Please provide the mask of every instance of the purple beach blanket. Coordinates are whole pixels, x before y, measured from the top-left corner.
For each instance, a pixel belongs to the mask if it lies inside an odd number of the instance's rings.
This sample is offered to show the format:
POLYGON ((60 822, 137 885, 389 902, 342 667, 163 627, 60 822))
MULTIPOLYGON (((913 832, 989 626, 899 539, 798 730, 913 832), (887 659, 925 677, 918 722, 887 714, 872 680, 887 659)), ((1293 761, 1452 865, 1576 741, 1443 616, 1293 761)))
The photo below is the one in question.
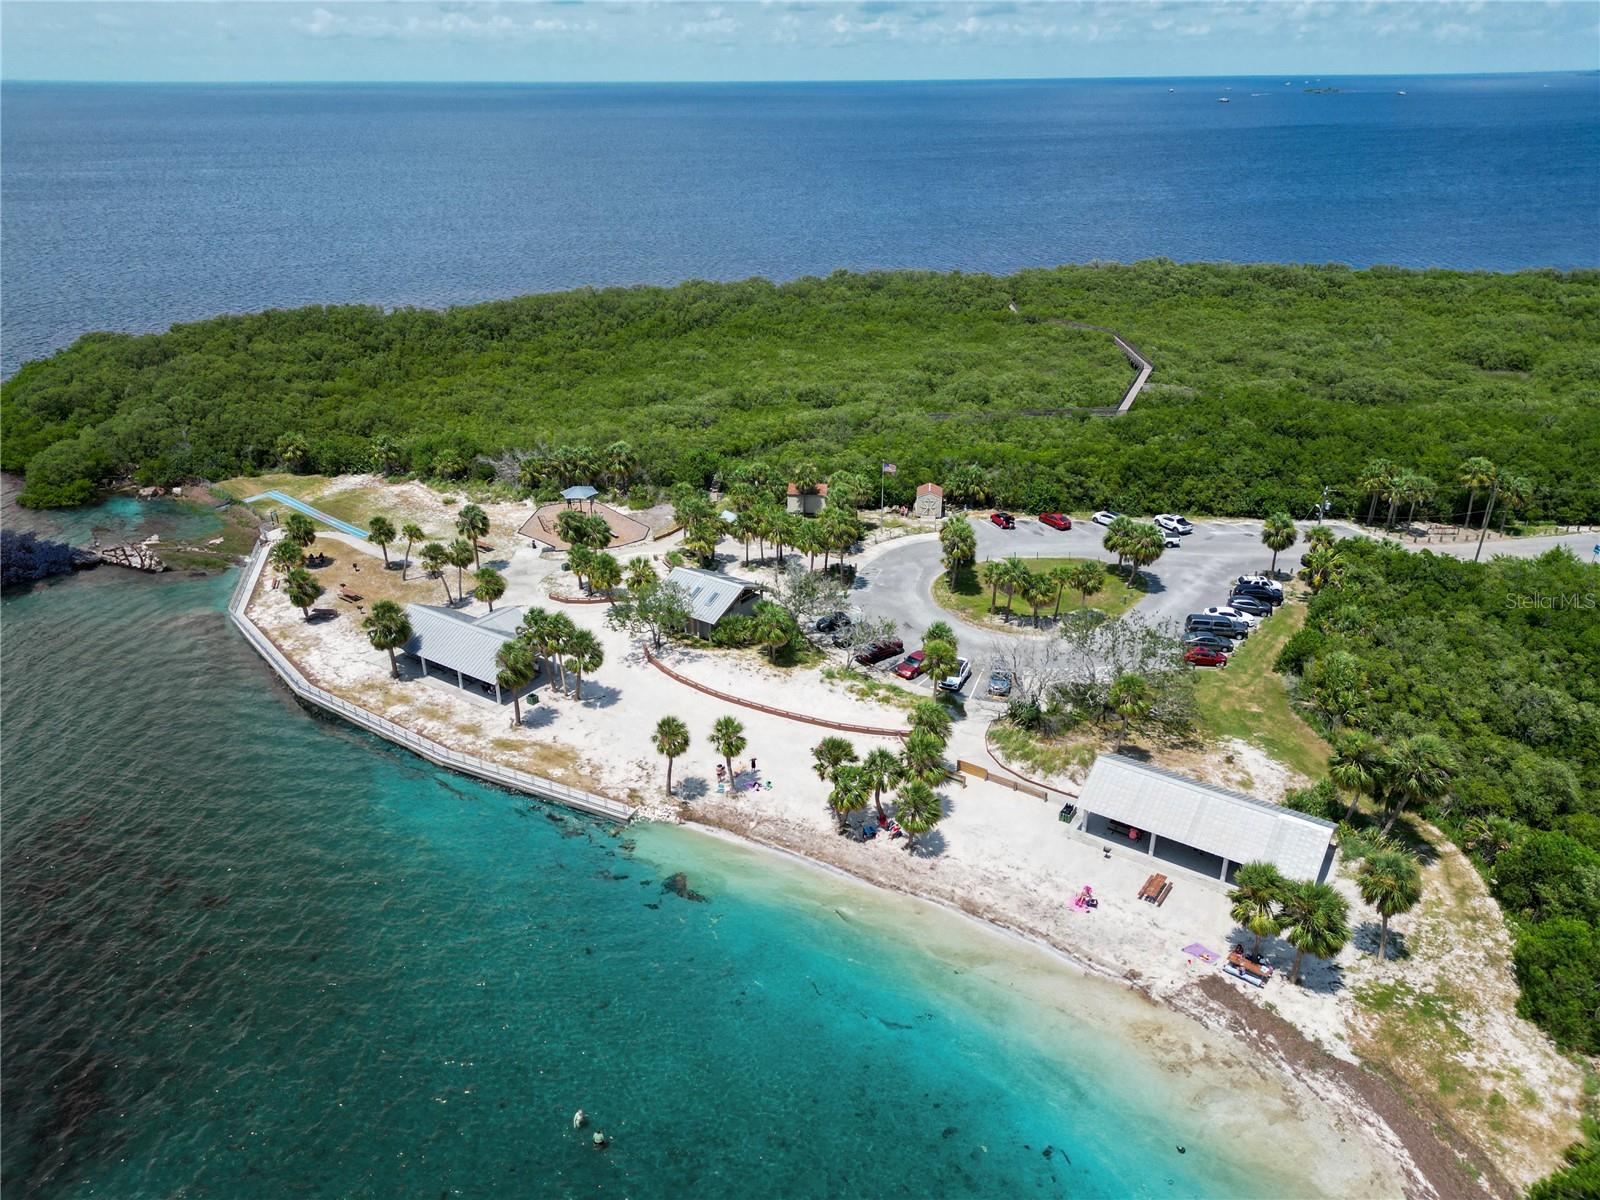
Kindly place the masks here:
POLYGON ((1199 943, 1193 943, 1183 948, 1184 953, 1210 963, 1217 961, 1221 956, 1199 943))

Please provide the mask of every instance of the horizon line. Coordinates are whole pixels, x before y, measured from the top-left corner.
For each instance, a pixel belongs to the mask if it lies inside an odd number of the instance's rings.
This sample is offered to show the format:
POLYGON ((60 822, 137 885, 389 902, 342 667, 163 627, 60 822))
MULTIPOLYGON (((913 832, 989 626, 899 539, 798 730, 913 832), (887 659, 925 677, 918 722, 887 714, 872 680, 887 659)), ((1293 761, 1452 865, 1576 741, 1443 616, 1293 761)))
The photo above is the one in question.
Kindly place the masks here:
MULTIPOLYGON (((1308 76, 1306 71, 1283 71, 1270 73, 1105 75, 948 76, 873 78, 657 79, 589 79, 585 80, 507 79, 83 79, 52 77, 0 78, 0 85, 27 84, 99 86, 458 86, 712 86, 866 84, 1082 82, 1166 80, 1279 79, 1283 74, 1308 76)), ((1600 68, 1554 68, 1508 71, 1389 71, 1373 73, 1326 72, 1310 75, 1311 81, 1335 79, 1448 78, 1505 78, 1550 75, 1600 76, 1600 68)))

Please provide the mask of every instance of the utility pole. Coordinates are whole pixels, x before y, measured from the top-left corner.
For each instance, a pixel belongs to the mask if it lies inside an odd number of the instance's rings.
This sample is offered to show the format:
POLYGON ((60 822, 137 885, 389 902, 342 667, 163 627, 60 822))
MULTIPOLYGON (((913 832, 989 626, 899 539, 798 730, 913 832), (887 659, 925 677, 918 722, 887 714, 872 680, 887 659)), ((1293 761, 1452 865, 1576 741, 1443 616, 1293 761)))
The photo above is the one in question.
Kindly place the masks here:
POLYGON ((1495 479, 1492 484, 1490 495, 1480 530, 1480 535, 1474 557, 1474 562, 1478 562, 1482 549, 1487 530, 1487 526, 1494 507, 1498 486, 1498 479, 1495 479))

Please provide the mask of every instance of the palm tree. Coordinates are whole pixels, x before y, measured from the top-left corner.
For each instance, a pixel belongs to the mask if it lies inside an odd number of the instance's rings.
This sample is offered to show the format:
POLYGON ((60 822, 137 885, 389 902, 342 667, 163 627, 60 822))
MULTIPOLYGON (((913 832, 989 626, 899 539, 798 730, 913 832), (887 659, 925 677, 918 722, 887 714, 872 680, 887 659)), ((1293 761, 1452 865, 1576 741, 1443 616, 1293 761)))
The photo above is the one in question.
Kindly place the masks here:
POLYGON ((981 577, 983 582, 991 587, 991 601, 990 612, 996 611, 997 603, 997 592, 1009 576, 1009 570, 1004 560, 991 560, 984 563, 981 570, 981 577))
POLYGON ((957 637, 949 622, 942 620, 937 620, 926 627, 924 634, 924 642, 939 640, 950 642, 953 646, 957 644, 957 637))
POLYGON ((585 629, 575 629, 572 635, 564 639, 563 647, 567 665, 574 672, 574 696, 581 702, 581 691, 584 674, 598 670, 604 663, 604 652, 596 635, 585 629))
POLYGON ((924 730, 936 737, 942 746, 948 741, 952 726, 952 718, 948 709, 937 700, 925 699, 916 702, 910 710, 908 724, 913 731, 924 730))
POLYGON ((1319 524, 1307 531, 1305 536, 1308 546, 1315 550, 1329 550, 1333 548, 1337 540, 1337 534, 1328 526, 1319 524))
POLYGON ((1053 618, 1059 619, 1062 599, 1065 591, 1073 586, 1073 563, 1060 563, 1051 567, 1044 576, 1055 591, 1053 618))
POLYGON ((386 567, 390 564, 386 549, 396 538, 397 534, 394 525, 385 517, 380 515, 373 517, 369 523, 369 541, 380 546, 386 567))
POLYGON ((941 639, 925 640, 923 648, 924 658, 924 667, 930 678, 937 682, 954 674, 956 670, 958 661, 957 647, 953 642, 941 639))
POLYGON ((398 679, 399 673, 395 651, 412 638, 413 631, 404 609, 398 604, 389 600, 379 600, 373 604, 371 612, 362 622, 362 627, 367 632, 372 648, 388 651, 392 677, 398 679))
POLYGON ((1253 953, 1259 954, 1262 937, 1277 934, 1282 926, 1278 918, 1278 907, 1283 899, 1287 882, 1274 864, 1258 861, 1241 865, 1235 872, 1235 887, 1227 894, 1231 904, 1230 917, 1235 923, 1251 932, 1255 938, 1253 953))
POLYGON ((1157 525, 1137 522, 1128 532, 1123 546, 1131 567, 1130 584, 1136 581, 1140 569, 1153 563, 1162 556, 1165 546, 1165 536, 1157 525))
POLYGON ((1397 469, 1390 472, 1384 480, 1382 497, 1389 504, 1385 527, 1392 529, 1398 505, 1404 497, 1409 484, 1407 478, 1412 472, 1397 469))
POLYGON ((704 564, 712 564, 715 559, 717 545, 720 539, 721 529, 719 519, 713 518, 709 520, 697 520, 686 529, 683 541, 683 549, 704 564))
POLYGON ((1463 526, 1469 529, 1473 509, 1475 505, 1477 492, 1481 489, 1489 487, 1494 481, 1496 474, 1496 467, 1488 458, 1475 456, 1464 461, 1458 469, 1458 482, 1469 490, 1469 499, 1463 526))
POLYGON ((947 520, 940 531, 940 539, 943 565, 952 583, 960 569, 971 565, 975 557, 976 545, 973 527, 964 515, 956 515, 947 520))
POLYGON ((942 803, 932 787, 921 778, 912 778, 903 784, 897 794, 895 816, 899 824, 907 835, 907 852, 913 851, 916 837, 931 830, 942 817, 942 803))
POLYGON ((1408 480, 1407 498, 1409 502, 1407 522, 1408 527, 1412 522, 1418 502, 1424 503, 1431 499, 1436 489, 1433 480, 1427 476, 1412 472, 1408 480))
POLYGON ((623 571, 621 565, 613 555, 605 552, 598 552, 591 559, 588 572, 590 588, 608 595, 622 583, 623 571))
POLYGON ((1391 750, 1383 787, 1390 807, 1381 832, 1388 835, 1400 814, 1408 804, 1424 803, 1440 798, 1448 792, 1457 767, 1455 757, 1448 744, 1437 735, 1424 733, 1402 738, 1391 750))
POLYGON ((947 772, 944 756, 945 742, 928 729, 914 729, 906 739, 902 752, 905 769, 905 776, 920 780, 937 782, 944 779, 947 772))
POLYGON ((1054 594, 1059 604, 1059 591, 1053 579, 1046 573, 1030 571, 1025 572, 1020 589, 1023 597, 1031 607, 1034 627, 1039 628, 1043 607, 1048 604, 1054 594))
POLYGON ((546 627, 548 652, 559 672, 561 692, 566 692, 568 679, 566 656, 569 644, 579 631, 577 626, 566 613, 550 613, 546 627))
POLYGON ((1276 561, 1279 553, 1291 547, 1297 541, 1298 533, 1291 517, 1286 513, 1279 512, 1271 515, 1264 522, 1261 534, 1261 541, 1273 552, 1268 574, 1276 575, 1276 561))
POLYGON ((1008 598, 1006 612, 1008 622, 1013 614, 1013 605, 1016 592, 1025 585, 1030 574, 1027 568, 1017 556, 1013 555, 1003 560, 1001 565, 1003 569, 1003 578, 1000 586, 1007 591, 1008 598))
POLYGON ((853 745, 848 739, 833 734, 822 739, 812 750, 813 768, 819 779, 826 781, 840 766, 857 761, 857 753, 853 745))
POLYGON ((1376 505, 1380 496, 1386 497, 1390 481, 1396 469, 1389 460, 1379 458, 1370 461, 1363 469, 1358 485, 1369 494, 1369 509, 1365 523, 1370 526, 1374 518, 1376 505))
POLYGON ((474 598, 487 603, 491 613, 494 602, 504 596, 507 586, 505 577, 494 567, 485 567, 475 571, 475 587, 473 593, 474 598))
POLYGON ((479 564, 477 540, 488 535, 490 528, 490 521, 484 510, 476 504, 467 504, 457 514, 456 529, 469 544, 472 552, 472 560, 476 570, 479 564))
POLYGON ((1129 516, 1119 516, 1108 525, 1103 540, 1104 549, 1117 555, 1117 568, 1120 569, 1126 556, 1127 548, 1133 531, 1137 525, 1129 516))
POLYGON ((1309 551, 1306 557, 1304 576, 1312 592, 1317 593, 1324 587, 1336 582, 1342 577, 1343 561, 1336 550, 1329 548, 1317 548, 1309 551))
POLYGON ((521 728, 519 690, 536 677, 538 668, 532 649, 525 641, 514 639, 503 643, 496 655, 496 682, 499 687, 510 690, 513 706, 515 727, 521 728))
POLYGON ((625 579, 629 592, 639 593, 660 581, 651 559, 643 556, 636 556, 628 561, 625 568, 625 579))
POLYGON ((405 560, 402 571, 402 580, 406 579, 406 569, 409 565, 412 547, 415 543, 423 540, 427 536, 418 524, 412 523, 407 523, 402 526, 400 533, 406 540, 406 547, 405 560))
POLYGON ((1296 950, 1290 981, 1298 984, 1303 957, 1307 952, 1325 960, 1335 957, 1349 939, 1348 904, 1337 890, 1325 883, 1299 882, 1287 884, 1280 913, 1287 940, 1296 950))
POLYGON ((1329 777, 1334 786, 1350 796, 1342 822, 1350 820, 1362 795, 1375 798, 1388 769, 1387 751, 1383 744, 1371 735, 1361 730, 1347 730, 1335 737, 1329 761, 1329 777))
POLYGON ((457 598, 463 597, 462 576, 464 569, 476 560, 476 550, 473 544, 464 539, 456 539, 446 548, 447 560, 457 571, 457 598))
POLYGON ((887 818, 882 801, 883 792, 897 785, 904 776, 904 764, 893 752, 883 747, 877 747, 870 751, 862 762, 861 767, 864 778, 872 790, 880 824, 887 824, 887 818))
POLYGON ((527 643, 537 656, 543 659, 548 667, 553 650, 553 624, 554 614, 543 608, 534 607, 526 610, 519 625, 519 637, 527 643))
POLYGON ((286 535, 275 542, 269 554, 269 558, 275 568, 287 572, 303 567, 304 563, 303 547, 286 535))
POLYGON ((769 661, 775 662, 778 650, 792 642, 796 635, 797 628, 793 618, 785 608, 769 601, 758 601, 753 610, 751 630, 755 640, 765 647, 769 661))
POLYGON ((1148 714, 1154 702, 1154 698, 1150 683, 1143 675, 1126 674, 1119 677, 1107 692, 1106 707, 1117 714, 1121 722, 1120 737, 1126 738, 1131 722, 1148 714))
POLYGON ((1522 510, 1533 497, 1533 483, 1524 477, 1512 475, 1500 477, 1498 491, 1502 501, 1499 530, 1503 535, 1508 513, 1513 510, 1522 510))
POLYGON ((310 518, 301 513, 292 511, 286 517, 283 526, 285 536, 304 549, 308 548, 316 538, 315 526, 310 518))
POLYGON ((756 537, 762 527, 759 513, 754 508, 745 508, 737 511, 732 527, 732 534, 741 540, 744 548, 743 561, 746 567, 750 566, 749 547, 750 540, 756 537))
POLYGON ((674 759, 687 752, 691 742, 690 734, 686 724, 679 717, 669 715, 662 718, 657 723, 652 739, 655 749, 667 759, 666 789, 668 796, 672 795, 672 772, 674 759))
POLYGON ((868 802, 868 782, 861 767, 849 764, 841 764, 831 774, 832 787, 828 799, 829 808, 838 816, 839 830, 843 834, 847 830, 849 814, 863 810, 868 802))
POLYGON ((713 725, 710 740, 712 746, 717 753, 723 757, 730 787, 732 786, 734 775, 732 760, 743 752, 747 744, 744 727, 735 717, 729 715, 719 718, 713 725))
POLYGON ((305 619, 310 620, 310 607, 325 590, 304 567, 298 567, 288 572, 285 582, 285 594, 292 604, 301 608, 305 619))
POLYGON ((1105 569, 1102 563, 1092 560, 1080 560, 1065 565, 1070 575, 1068 586, 1080 594, 1080 608, 1086 606, 1090 597, 1096 594, 1105 586, 1105 569))
POLYGON ((1405 851, 1393 850, 1370 855, 1362 861, 1357 873, 1357 885, 1363 900, 1377 910, 1381 919, 1379 950, 1379 961, 1385 960, 1387 937, 1390 919, 1409 910, 1417 904, 1421 895, 1421 873, 1416 859, 1405 851))
POLYGON ((638 458, 628 442, 619 440, 608 445, 604 452, 605 474, 608 482, 613 489, 628 482, 638 468, 638 458))
POLYGON ((441 543, 430 542, 424 545, 419 555, 426 573, 438 576, 443 584, 448 605, 451 601, 451 594, 443 572, 450 559, 449 553, 441 543))

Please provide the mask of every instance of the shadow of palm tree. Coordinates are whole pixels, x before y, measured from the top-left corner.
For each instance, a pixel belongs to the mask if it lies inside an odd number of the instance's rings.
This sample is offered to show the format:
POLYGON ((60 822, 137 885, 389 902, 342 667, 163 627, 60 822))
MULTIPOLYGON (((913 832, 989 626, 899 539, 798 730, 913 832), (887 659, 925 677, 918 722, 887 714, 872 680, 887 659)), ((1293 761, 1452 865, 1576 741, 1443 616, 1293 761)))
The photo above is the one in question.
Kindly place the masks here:
MULTIPOLYGON (((1352 945, 1376 957, 1381 934, 1381 922, 1374 920, 1368 920, 1360 923, 1352 932, 1352 945)), ((1410 957, 1405 935, 1391 926, 1388 934, 1386 961, 1402 961, 1410 957)))

